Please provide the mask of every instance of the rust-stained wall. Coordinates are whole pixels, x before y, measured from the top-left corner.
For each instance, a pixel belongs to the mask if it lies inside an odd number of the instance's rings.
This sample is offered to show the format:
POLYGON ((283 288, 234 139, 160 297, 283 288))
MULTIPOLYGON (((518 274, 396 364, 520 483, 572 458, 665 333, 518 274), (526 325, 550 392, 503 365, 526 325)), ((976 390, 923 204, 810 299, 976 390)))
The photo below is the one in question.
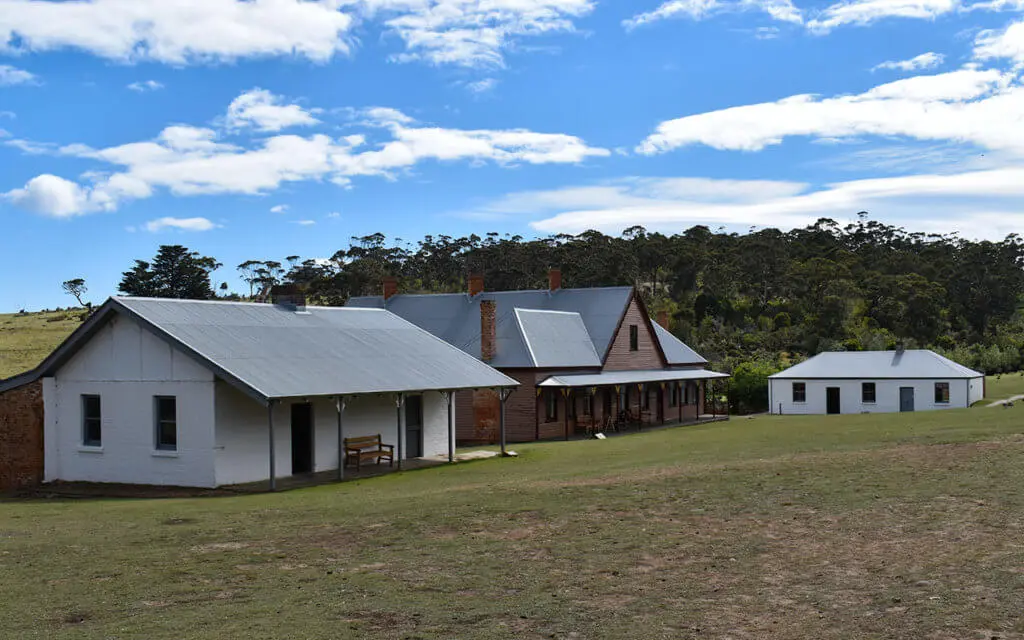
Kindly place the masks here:
POLYGON ((0 394, 0 490, 6 491, 36 485, 42 482, 44 467, 44 449, 43 445, 44 411, 42 385, 39 380, 0 394))

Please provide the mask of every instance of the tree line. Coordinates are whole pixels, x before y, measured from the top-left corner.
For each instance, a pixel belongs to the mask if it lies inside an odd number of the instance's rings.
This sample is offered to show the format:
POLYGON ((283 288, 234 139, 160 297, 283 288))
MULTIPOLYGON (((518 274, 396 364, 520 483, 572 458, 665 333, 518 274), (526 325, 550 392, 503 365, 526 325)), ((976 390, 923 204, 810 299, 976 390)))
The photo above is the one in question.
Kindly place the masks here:
MULTIPOLYGON (((164 246, 152 261, 139 261, 125 274, 119 289, 125 294, 164 297, 258 299, 276 284, 297 284, 315 304, 343 305, 350 296, 379 294, 384 276, 396 276, 403 292, 464 292, 469 274, 481 273, 489 290, 545 288, 549 267, 562 268, 564 287, 636 285, 651 311, 668 310, 673 332, 720 367, 730 371, 754 368, 760 376, 822 351, 890 349, 896 346, 932 348, 967 366, 993 373, 1020 369, 1024 344, 1024 240, 1013 234, 998 242, 966 240, 955 234, 916 233, 862 216, 845 227, 828 218, 789 232, 768 228, 739 234, 697 226, 671 236, 633 227, 615 237, 594 231, 534 239, 513 235, 427 236, 413 243, 376 234, 351 238, 348 246, 326 259, 304 259, 297 255, 249 259, 236 268, 247 289, 239 294, 228 293, 224 284, 217 293, 210 277, 221 263, 180 246, 164 246)), ((742 401, 754 410, 756 400, 742 401)))

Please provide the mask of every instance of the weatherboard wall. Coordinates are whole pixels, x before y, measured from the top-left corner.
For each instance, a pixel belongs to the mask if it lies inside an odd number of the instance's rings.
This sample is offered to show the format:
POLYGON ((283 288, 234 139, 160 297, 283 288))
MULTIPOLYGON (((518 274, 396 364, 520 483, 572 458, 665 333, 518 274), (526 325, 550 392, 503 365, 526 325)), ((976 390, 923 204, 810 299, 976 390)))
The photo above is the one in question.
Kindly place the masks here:
MULTIPOLYGON (((216 481, 218 485, 237 484, 267 480, 269 476, 269 429, 267 408, 224 382, 218 381, 216 389, 216 481)), ((343 438, 379 435, 385 444, 398 445, 398 420, 394 394, 349 397, 347 401, 343 419, 343 438)), ((314 470, 318 472, 338 469, 337 409, 333 398, 317 398, 311 400, 314 425, 314 470)), ((428 392, 423 395, 424 431, 424 455, 446 455, 448 451, 447 403, 439 392, 428 392)), ((301 398, 274 403, 275 475, 280 478, 292 475, 292 445, 291 420, 292 404, 306 402, 301 398)))
POLYGON ((613 340, 603 368, 606 371, 633 370, 649 370, 660 369, 665 366, 661 358, 655 337, 635 297, 630 303, 625 313, 621 324, 613 340), (630 325, 636 325, 638 329, 638 347, 636 351, 631 350, 630 337, 630 325))
POLYGON ((900 412, 900 388, 909 387, 914 388, 914 411, 921 411, 966 408, 983 397, 983 378, 971 379, 916 379, 898 380, 878 379, 822 380, 774 379, 769 381, 769 397, 772 413, 787 415, 819 415, 827 413, 827 388, 834 387, 840 389, 840 413, 845 414, 900 412), (949 403, 935 403, 935 382, 948 382, 950 389, 949 403), (862 403, 862 385, 866 382, 874 382, 876 386, 876 403, 862 403), (806 383, 806 402, 793 402, 793 383, 806 383))
POLYGON ((206 369, 126 316, 116 316, 50 379, 44 379, 45 427, 45 480, 59 480, 210 487, 215 485, 213 432, 214 414, 214 375, 206 369), (156 446, 155 401, 156 396, 174 396, 177 401, 177 452, 157 451, 156 446), (101 400, 102 444, 97 447, 83 445, 83 406, 82 395, 98 395, 101 400))

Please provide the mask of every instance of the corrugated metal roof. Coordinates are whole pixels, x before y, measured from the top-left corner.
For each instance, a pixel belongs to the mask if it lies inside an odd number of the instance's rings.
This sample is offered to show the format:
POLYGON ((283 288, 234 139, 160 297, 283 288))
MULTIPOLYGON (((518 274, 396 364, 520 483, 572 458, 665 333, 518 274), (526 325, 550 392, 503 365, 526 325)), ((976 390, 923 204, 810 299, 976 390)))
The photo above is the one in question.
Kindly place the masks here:
POLYGON ((827 352, 820 354, 770 377, 774 379, 955 379, 976 378, 985 375, 954 362, 929 350, 906 350, 902 351, 871 351, 827 352))
POLYGON ((222 375, 249 388, 253 394, 266 399, 314 396, 518 386, 517 382, 399 317, 380 310, 308 307, 305 312, 296 312, 284 307, 262 304, 134 298, 114 298, 115 303, 217 369, 222 375))
MULTIPOLYGON (((479 305, 481 300, 493 300, 496 304, 497 353, 490 365, 503 368, 534 367, 515 315, 515 309, 573 312, 579 314, 596 352, 602 359, 607 352, 633 292, 632 287, 606 287, 600 288, 493 292, 484 292, 472 297, 467 294, 396 295, 386 302, 379 296, 350 298, 347 306, 385 308, 423 328, 476 357, 480 357, 480 324, 479 305)), ((686 364, 702 362, 697 359, 686 364)))
POLYGON ((651 383, 690 380, 729 378, 729 375, 700 369, 678 369, 672 370, 613 371, 596 374, 575 374, 551 376, 539 384, 540 387, 588 387, 614 385, 651 383))
POLYGON ((546 311, 527 309, 516 309, 515 312, 526 346, 534 367, 540 368, 571 367, 588 367, 601 368, 602 360, 595 349, 580 314, 572 312, 546 311))
POLYGON ((660 342, 667 361, 669 365, 683 365, 706 364, 707 360, 701 356, 683 342, 676 337, 668 330, 656 323, 653 323, 656 335, 660 342))

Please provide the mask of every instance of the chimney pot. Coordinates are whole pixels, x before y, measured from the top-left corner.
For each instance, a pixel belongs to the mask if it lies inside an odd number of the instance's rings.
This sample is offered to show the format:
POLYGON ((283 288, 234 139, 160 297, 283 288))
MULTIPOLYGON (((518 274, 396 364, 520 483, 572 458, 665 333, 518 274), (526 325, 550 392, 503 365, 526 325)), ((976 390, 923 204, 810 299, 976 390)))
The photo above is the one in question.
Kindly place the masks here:
POLYGON ((657 313, 657 323, 666 330, 670 329, 670 321, 669 314, 667 310, 662 310, 657 313))
POLYGON ((469 290, 468 292, 471 297, 479 294, 484 291, 484 280, 482 274, 471 274, 469 280, 469 290))
POLYGON ((489 362, 493 360, 496 354, 496 304, 494 300, 481 300, 480 305, 481 331, 481 359, 485 362, 489 362))
POLYGON ((398 293, 398 282, 396 277, 390 276, 386 276, 383 280, 383 297, 385 302, 398 293))
POLYGON ((552 292, 558 291, 562 286, 562 274, 560 269, 553 268, 549 270, 549 290, 552 292))

